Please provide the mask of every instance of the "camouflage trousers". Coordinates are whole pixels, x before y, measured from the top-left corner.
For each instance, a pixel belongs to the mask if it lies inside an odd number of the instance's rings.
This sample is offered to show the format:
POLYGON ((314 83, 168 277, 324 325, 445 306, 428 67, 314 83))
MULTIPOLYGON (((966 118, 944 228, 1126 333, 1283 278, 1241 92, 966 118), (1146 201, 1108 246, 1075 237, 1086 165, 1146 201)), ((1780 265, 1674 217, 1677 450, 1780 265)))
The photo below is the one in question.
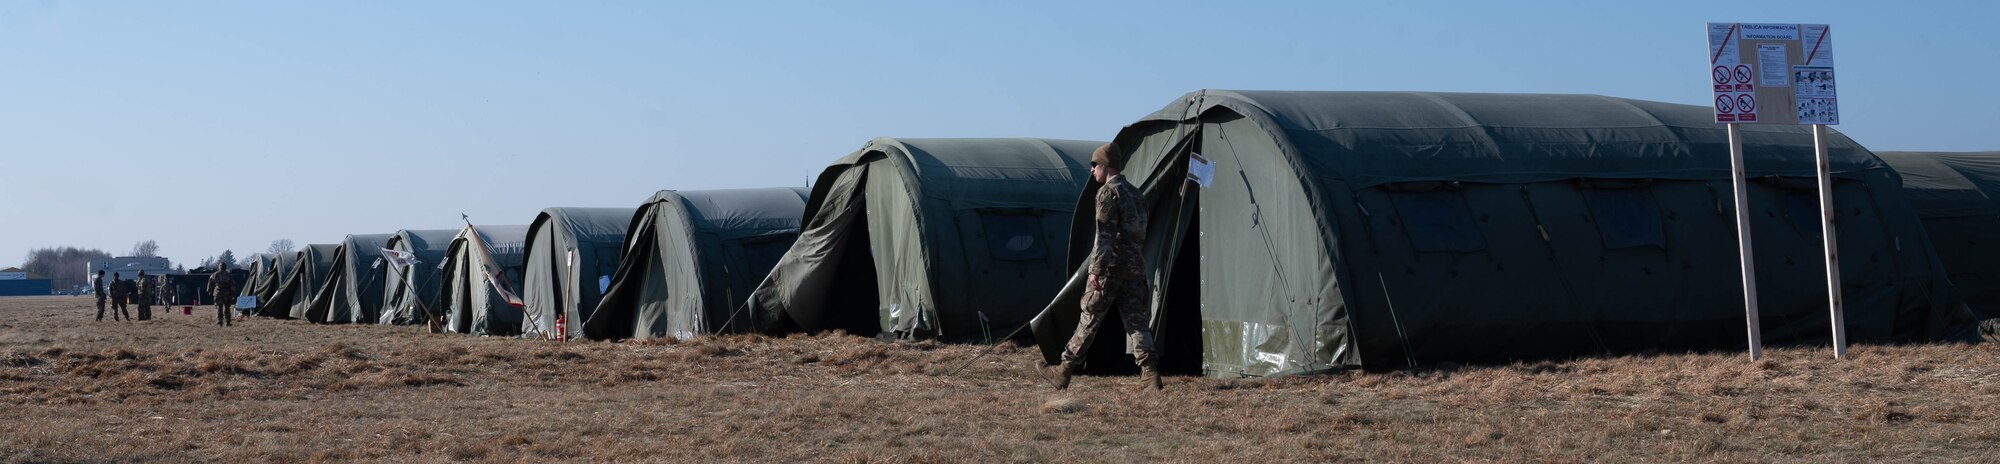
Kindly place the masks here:
POLYGON ((1077 365, 1083 363, 1084 357, 1108 312, 1115 311, 1120 318, 1126 334, 1127 352, 1133 354, 1138 362, 1143 365, 1155 352, 1150 313, 1148 309, 1148 285, 1142 278, 1127 282, 1115 281, 1103 282, 1104 290, 1086 290, 1082 300, 1082 313, 1076 330, 1062 354, 1064 364, 1077 365))
POLYGON ((234 298, 232 297, 226 299, 218 297, 215 303, 217 311, 217 323, 221 326, 228 326, 233 324, 234 298))

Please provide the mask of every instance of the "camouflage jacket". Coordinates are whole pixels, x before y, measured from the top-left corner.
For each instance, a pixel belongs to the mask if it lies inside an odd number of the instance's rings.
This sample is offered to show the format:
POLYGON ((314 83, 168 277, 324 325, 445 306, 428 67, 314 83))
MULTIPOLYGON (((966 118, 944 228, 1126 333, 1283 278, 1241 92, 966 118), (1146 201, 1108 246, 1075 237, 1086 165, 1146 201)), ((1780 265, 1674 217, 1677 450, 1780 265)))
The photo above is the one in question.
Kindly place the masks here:
POLYGON ((214 272, 210 277, 208 286, 212 296, 219 299, 232 298, 236 297, 234 282, 229 274, 222 271, 214 272))
POLYGON ((136 294, 142 298, 151 298, 156 292, 156 277, 152 276, 148 276, 136 281, 136 294))
POLYGON ((1148 215, 1139 192, 1121 175, 1111 177, 1098 191, 1095 200, 1095 225, 1096 233, 1092 247, 1089 273, 1103 279, 1127 281, 1144 281, 1144 259, 1143 248, 1146 241, 1148 215))
POLYGON ((132 294, 132 286, 131 281, 122 279, 116 279, 110 285, 110 294, 112 298, 121 300, 126 298, 132 294))

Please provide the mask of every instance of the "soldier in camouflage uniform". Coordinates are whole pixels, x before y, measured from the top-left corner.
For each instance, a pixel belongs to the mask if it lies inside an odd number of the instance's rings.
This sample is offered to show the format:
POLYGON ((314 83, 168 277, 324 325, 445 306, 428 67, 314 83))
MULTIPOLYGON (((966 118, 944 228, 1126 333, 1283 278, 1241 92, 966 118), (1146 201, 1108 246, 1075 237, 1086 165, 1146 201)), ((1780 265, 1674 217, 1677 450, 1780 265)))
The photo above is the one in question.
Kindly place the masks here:
POLYGON ((151 307, 156 294, 153 281, 144 271, 140 271, 136 282, 137 306, 137 310, 138 320, 150 320, 152 316, 152 311, 151 307))
POLYGON ((217 322, 219 326, 233 326, 234 301, 237 296, 234 282, 229 274, 225 263, 217 263, 217 269, 209 278, 208 289, 213 297, 217 312, 217 322))
POLYGON ((1148 308, 1150 289, 1144 273, 1144 247, 1147 230, 1147 213, 1140 192, 1121 175, 1126 156, 1115 143, 1102 146, 1092 156, 1092 178, 1102 184, 1095 197, 1095 235, 1079 324, 1061 356, 1061 364, 1043 367, 1045 374, 1053 374, 1055 389, 1066 389, 1072 376, 1082 367, 1085 354, 1104 318, 1114 310, 1125 328, 1127 347, 1141 369, 1142 388, 1157 390, 1162 388, 1151 328, 1152 317, 1148 308))
POLYGON ((128 301, 131 296, 131 281, 123 280, 119 274, 114 273, 110 289, 112 305, 112 315, 115 322, 122 315, 125 321, 130 322, 133 318, 129 310, 128 301))
MULTIPOLYGON (((93 280, 92 278, 93 293, 96 302, 97 312, 96 321, 101 322, 104 318, 107 300, 107 285, 105 271, 99 270, 93 280)), ((116 316, 114 312, 114 320, 116 320, 116 316)))

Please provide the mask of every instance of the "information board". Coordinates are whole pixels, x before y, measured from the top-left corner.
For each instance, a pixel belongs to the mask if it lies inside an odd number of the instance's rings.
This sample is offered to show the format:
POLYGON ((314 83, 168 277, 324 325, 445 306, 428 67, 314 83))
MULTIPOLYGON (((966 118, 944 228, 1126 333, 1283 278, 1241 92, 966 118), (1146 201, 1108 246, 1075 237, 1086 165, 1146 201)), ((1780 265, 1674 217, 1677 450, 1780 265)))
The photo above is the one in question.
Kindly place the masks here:
POLYGON ((1708 23, 1709 75, 1714 94, 1713 109, 1717 123, 1814 124, 1836 125, 1839 119, 1830 27, 1821 24, 1708 23))

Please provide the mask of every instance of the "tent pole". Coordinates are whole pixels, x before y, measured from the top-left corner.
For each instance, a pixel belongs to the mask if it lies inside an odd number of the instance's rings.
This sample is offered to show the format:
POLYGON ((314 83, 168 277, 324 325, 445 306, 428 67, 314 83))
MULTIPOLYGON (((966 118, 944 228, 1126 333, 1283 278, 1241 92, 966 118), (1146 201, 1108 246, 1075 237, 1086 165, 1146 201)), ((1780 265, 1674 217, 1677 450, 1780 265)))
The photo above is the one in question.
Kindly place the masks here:
POLYGON ((1844 359, 1846 349, 1846 334, 1844 320, 1844 312, 1838 264, 1835 219, 1836 214, 1832 202, 1833 194, 1828 150, 1826 144, 1826 125, 1813 123, 1812 128, 1822 225, 1822 232, 1829 297, 1833 351, 1835 359, 1844 359))
POLYGON ((1739 123, 1728 123, 1727 128, 1733 194, 1735 207, 1735 221, 1748 331, 1748 355, 1753 362, 1762 358, 1761 329, 1758 310, 1753 249, 1749 223, 1745 164, 1739 123))

